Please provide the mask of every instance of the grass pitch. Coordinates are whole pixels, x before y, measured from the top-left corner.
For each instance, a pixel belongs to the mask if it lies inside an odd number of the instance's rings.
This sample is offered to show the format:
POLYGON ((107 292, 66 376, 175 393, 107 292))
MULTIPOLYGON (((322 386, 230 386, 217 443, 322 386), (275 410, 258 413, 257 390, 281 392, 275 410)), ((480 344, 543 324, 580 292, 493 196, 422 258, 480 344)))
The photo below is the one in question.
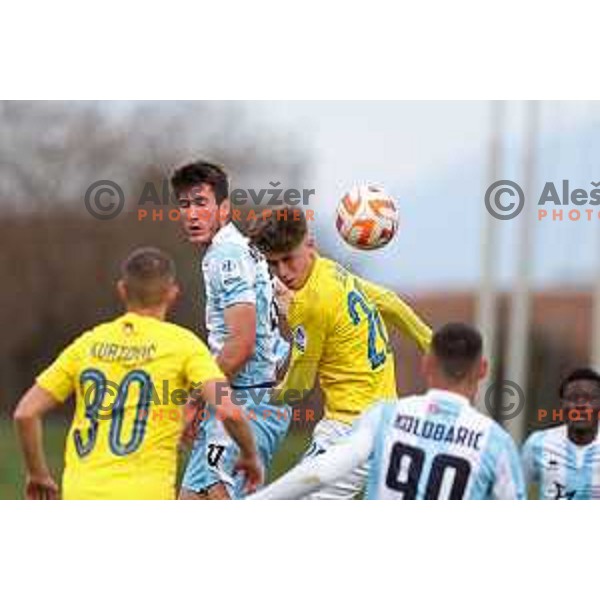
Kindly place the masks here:
MULTIPOLYGON (((16 499, 23 498, 24 482, 24 468, 12 422, 6 418, 0 418, 0 499, 16 499)), ((68 431, 68 424, 62 420, 46 419, 44 426, 44 445, 48 462, 54 477, 58 483, 62 475, 65 438, 68 431)), ((294 431, 289 434, 276 455, 269 475, 269 480, 274 479, 293 466, 298 460, 308 445, 310 432, 303 432, 294 431)), ((181 456, 179 473, 181 478, 182 467, 186 457, 181 456)))

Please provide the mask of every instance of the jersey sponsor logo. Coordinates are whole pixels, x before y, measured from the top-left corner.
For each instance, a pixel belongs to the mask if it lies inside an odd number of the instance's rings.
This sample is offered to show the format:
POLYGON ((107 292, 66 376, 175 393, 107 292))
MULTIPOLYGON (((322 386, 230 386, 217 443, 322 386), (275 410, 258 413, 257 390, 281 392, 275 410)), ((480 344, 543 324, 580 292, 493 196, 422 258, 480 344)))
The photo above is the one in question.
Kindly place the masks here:
POLYGON ((228 258, 221 261, 219 268, 221 279, 223 285, 227 285, 240 278, 241 276, 241 271, 239 263, 236 261, 228 258))
POLYGON ((293 337, 294 343, 300 352, 305 352, 306 349, 307 339, 306 331, 302 325, 298 325, 294 331, 293 337))

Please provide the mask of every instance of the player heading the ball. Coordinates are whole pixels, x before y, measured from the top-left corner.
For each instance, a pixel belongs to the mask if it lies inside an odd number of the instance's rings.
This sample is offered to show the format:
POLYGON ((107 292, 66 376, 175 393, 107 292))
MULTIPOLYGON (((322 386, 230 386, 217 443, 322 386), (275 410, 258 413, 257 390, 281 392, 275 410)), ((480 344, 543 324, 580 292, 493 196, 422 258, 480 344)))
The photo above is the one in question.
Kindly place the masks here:
MULTIPOLYGON (((256 221, 248 235, 266 256, 273 271, 282 283, 278 289, 281 306, 287 306, 287 322, 292 342, 292 356, 287 375, 281 387, 281 395, 285 398, 295 391, 306 397, 313 388, 317 377, 324 397, 325 417, 315 426, 312 442, 305 459, 324 451, 340 437, 349 431, 354 420, 378 398, 397 396, 394 359, 386 325, 391 325, 423 350, 428 349, 432 331, 412 309, 393 292, 354 275, 337 263, 319 255, 305 218, 281 218, 281 214, 299 209, 284 208, 275 211, 269 219, 256 221)), ((315 494, 314 499, 345 499, 354 497, 363 489, 366 469, 361 465, 343 480, 315 494)))

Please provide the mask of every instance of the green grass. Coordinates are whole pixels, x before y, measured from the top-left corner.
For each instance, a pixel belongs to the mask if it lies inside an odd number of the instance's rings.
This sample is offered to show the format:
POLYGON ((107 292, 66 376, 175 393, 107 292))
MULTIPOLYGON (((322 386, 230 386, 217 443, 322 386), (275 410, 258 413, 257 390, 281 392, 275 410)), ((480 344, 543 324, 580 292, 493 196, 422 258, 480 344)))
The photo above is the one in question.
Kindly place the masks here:
MULTIPOLYGON (((23 497, 24 483, 24 470, 23 463, 12 422, 5 418, 0 418, 0 499, 17 499, 23 497)), ((44 429, 44 442, 48 463, 55 477, 59 481, 63 466, 63 452, 65 436, 68 428, 65 422, 47 420, 44 429)))
MULTIPOLYGON (((0 499, 17 499, 23 497, 24 482, 23 473, 23 464, 12 423, 7 418, 0 418, 0 499)), ((56 480, 60 481, 63 465, 63 455, 65 439, 68 429, 68 424, 61 421, 48 419, 44 426, 44 446, 49 465, 56 480)), ((308 445, 310 432, 292 432, 288 436, 280 450, 275 456, 270 475, 270 479, 276 478, 296 463, 308 445)))
POLYGON ((269 475, 269 482, 278 477, 295 465, 299 460, 304 452, 308 447, 310 440, 310 431, 294 431, 289 434, 274 458, 273 463, 269 475))

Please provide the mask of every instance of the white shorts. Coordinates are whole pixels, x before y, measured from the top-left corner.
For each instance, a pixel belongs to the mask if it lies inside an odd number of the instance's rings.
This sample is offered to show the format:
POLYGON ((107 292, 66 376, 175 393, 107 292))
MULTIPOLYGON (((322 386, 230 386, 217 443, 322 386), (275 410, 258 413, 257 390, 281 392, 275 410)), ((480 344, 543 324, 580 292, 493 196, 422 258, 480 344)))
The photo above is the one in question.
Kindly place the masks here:
MULTIPOLYGON (((306 499, 317 500, 347 500, 355 498, 363 489, 367 478, 367 466, 365 463, 334 484, 322 488, 305 497, 306 499)), ((322 419, 316 426, 313 433, 311 445, 300 462, 310 461, 314 457, 327 451, 339 438, 348 434, 352 430, 352 425, 330 419, 322 419)))

